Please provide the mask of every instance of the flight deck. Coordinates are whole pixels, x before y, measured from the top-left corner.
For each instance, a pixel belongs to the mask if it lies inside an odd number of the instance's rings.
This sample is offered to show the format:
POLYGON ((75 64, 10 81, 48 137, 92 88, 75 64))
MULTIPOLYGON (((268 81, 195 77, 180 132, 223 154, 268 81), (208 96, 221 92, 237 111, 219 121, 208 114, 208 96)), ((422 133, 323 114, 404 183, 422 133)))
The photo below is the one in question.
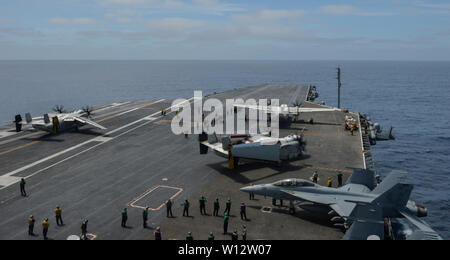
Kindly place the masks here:
MULTIPOLYGON (((220 216, 225 208, 225 202, 229 197, 232 202, 229 232, 238 231, 245 225, 248 231, 248 239, 341 239, 344 233, 332 224, 328 218, 298 209, 294 215, 289 215, 288 202, 283 206, 273 206, 271 199, 258 196, 250 201, 247 193, 239 192, 240 188, 253 184, 267 183, 291 177, 309 179, 315 170, 319 173, 319 183, 325 185, 329 176, 337 186, 336 173, 344 173, 344 181, 352 172, 352 168, 365 168, 364 149, 361 135, 358 131, 352 136, 343 126, 346 113, 342 112, 303 114, 299 117, 304 123, 294 123, 287 129, 280 129, 280 137, 302 132, 307 141, 306 154, 295 161, 281 165, 266 163, 243 163, 233 170, 228 169, 228 161, 213 154, 200 155, 197 135, 174 135, 171 130, 171 120, 176 112, 171 110, 172 100, 162 100, 116 103, 96 108, 92 119, 108 129, 102 130, 84 127, 77 132, 68 132, 55 135, 25 129, 22 133, 15 133, 12 125, 0 129, 0 239, 42 239, 40 222, 47 217, 50 221, 49 238, 62 240, 72 235, 79 235, 82 219, 89 219, 88 232, 97 239, 153 239, 153 228, 161 227, 163 239, 184 239, 188 231, 192 233, 195 239, 206 239, 210 232, 214 232, 216 239, 230 240, 229 235, 222 235, 222 217, 211 217, 213 201, 218 197, 221 203, 220 216), (163 203, 170 198, 174 200, 174 218, 167 219, 163 203), (36 218, 35 238, 27 235, 27 219, 31 214, 36 218), (56 226, 53 211, 58 204, 63 210, 64 226, 56 226), (142 211, 143 207, 150 207, 149 228, 142 229, 142 211), (199 209, 199 199, 202 195, 207 198, 207 212, 211 216, 201 216, 199 209), (187 199, 191 202, 190 217, 182 217, 182 202, 187 199), (121 228, 121 210, 128 207, 128 228, 121 228), (241 221, 238 208, 242 202, 246 204, 248 221, 241 221), (20 197, 19 184, 20 178, 25 178, 28 197, 20 197), (162 108, 167 110, 167 116, 160 115, 162 108), (307 123, 314 117, 314 124, 307 123)), ((281 104, 303 103, 304 108, 321 106, 308 100, 310 86, 265 84, 258 86, 211 94, 204 98, 216 98, 223 101, 230 98, 279 99, 281 104)))

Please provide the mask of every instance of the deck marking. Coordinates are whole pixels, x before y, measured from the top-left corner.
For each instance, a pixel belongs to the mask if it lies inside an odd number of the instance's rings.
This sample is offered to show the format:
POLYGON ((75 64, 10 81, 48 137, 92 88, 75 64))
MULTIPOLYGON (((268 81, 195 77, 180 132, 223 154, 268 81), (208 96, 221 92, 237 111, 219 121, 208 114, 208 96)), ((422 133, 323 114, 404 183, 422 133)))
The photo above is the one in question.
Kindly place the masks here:
POLYGON ((40 142, 41 141, 33 141, 33 142, 23 145, 15 147, 15 148, 10 149, 3 152, 0 152, 0 156, 11 152, 25 148, 40 142))
POLYGON ((122 112, 105 118, 97 121, 95 122, 99 123, 124 115, 138 110, 143 108, 148 107, 155 104, 165 101, 165 99, 160 99, 162 100, 155 101, 138 107, 122 112))
POLYGON ((5 144, 13 142, 19 140, 35 136, 39 135, 43 135, 43 132, 36 132, 28 134, 21 136, 17 137, 6 140, 0 142, 0 146, 5 144))
POLYGON ((87 233, 86 236, 87 236, 89 240, 93 240, 97 239, 98 235, 91 233, 87 233))
MULTIPOLYGON (((164 188, 168 189, 179 190, 171 197, 167 199, 173 200, 176 197, 183 192, 183 189, 178 187, 174 187, 162 185, 158 185, 149 189, 142 194, 135 198, 131 201, 126 204, 126 206, 130 206, 130 207, 142 209, 146 209, 146 207, 137 205, 135 205, 138 201, 145 197, 154 191, 159 188, 164 188)), ((153 211, 157 211, 161 209, 161 208, 165 206, 165 203, 164 203, 159 206, 159 207, 155 209, 153 208, 149 208, 149 210, 153 211)))
MULTIPOLYGON (((95 122, 100 123, 114 118, 131 112, 138 110, 142 107, 147 107, 164 101, 166 99, 162 99, 157 101, 149 103, 143 106, 126 111, 100 120, 99 120, 95 122)), ((22 149, 41 142, 42 141, 33 141, 33 142, 13 148, 3 152, 0 152, 0 156, 22 149)), ((18 139, 22 139, 25 137, 20 137, 22 138, 18 138, 18 139)), ((33 135, 37 134, 35 133, 31 134, 33 135)))
MULTIPOLYGON (((104 139, 98 139, 99 137, 94 138, 85 142, 79 144, 65 150, 52 155, 48 157, 42 159, 18 169, 8 173, 0 176, 0 183, 3 187, 0 188, 2 190, 18 182, 22 178, 11 176, 26 170, 39 164, 47 161, 71 151, 76 149, 91 142, 101 140, 99 144, 86 149, 72 156, 66 158, 49 166, 39 170, 23 178, 26 179, 30 178, 33 176, 51 168, 69 160, 98 147, 113 140, 154 122, 145 120, 146 117, 140 119, 103 135, 104 139), (107 137, 111 134, 121 130, 135 124, 142 122, 143 121, 148 121, 114 137, 107 137)), ((179 105, 191 101, 195 98, 190 99, 185 101, 178 104, 179 105)), ((156 112, 149 116, 155 116, 161 113, 160 112, 156 112)), ((166 109, 170 111, 173 106, 166 109)), ((172 111, 167 113, 170 114, 176 111, 172 111)), ((159 117, 154 120, 162 118, 163 117, 159 117)))
POLYGON ((264 206, 261 208, 261 212, 267 214, 271 214, 272 212, 272 207, 268 206, 264 206))

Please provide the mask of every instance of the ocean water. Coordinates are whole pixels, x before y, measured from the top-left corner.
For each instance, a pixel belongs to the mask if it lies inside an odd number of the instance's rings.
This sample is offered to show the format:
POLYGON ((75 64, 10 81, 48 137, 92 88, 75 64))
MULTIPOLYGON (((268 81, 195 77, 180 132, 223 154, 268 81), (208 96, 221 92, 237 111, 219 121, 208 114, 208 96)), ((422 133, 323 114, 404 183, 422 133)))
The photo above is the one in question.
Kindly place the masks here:
POLYGON ((384 176, 392 170, 405 170, 409 172, 409 179, 415 186, 411 198, 427 206, 430 215, 425 220, 446 239, 450 238, 450 62, 338 61, 0 61, 0 123, 10 122, 15 114, 30 112, 35 116, 50 111, 55 104, 62 104, 68 109, 76 108, 86 105, 100 105, 116 102, 165 98, 192 97, 194 90, 202 90, 205 94, 265 83, 284 83, 309 84, 317 86, 320 94, 320 100, 331 106, 337 106, 336 67, 342 67, 342 105, 350 110, 369 114, 373 120, 385 127, 394 126, 394 134, 398 140, 387 142, 379 142, 373 149, 377 172, 384 176))

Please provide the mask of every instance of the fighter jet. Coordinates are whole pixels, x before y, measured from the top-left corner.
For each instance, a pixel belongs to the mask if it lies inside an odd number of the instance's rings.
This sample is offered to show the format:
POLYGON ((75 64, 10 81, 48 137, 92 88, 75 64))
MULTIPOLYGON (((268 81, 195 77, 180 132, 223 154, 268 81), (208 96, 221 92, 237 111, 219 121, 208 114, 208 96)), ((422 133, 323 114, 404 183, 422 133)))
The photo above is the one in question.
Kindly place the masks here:
POLYGON ((281 163, 283 161, 289 161, 300 157, 305 149, 306 143, 301 135, 291 135, 284 138, 276 138, 270 137, 270 134, 256 135, 235 135, 222 137, 221 142, 219 142, 217 136, 213 135, 210 141, 205 133, 199 136, 200 146, 200 154, 208 154, 208 149, 212 149, 217 155, 230 160, 230 168, 236 168, 240 159, 273 162, 281 163))
POLYGON ((413 186, 404 182, 407 176, 406 172, 394 171, 380 184, 375 187, 375 179, 374 174, 364 170, 353 172, 346 185, 340 188, 334 188, 324 187, 309 181, 300 179, 289 179, 270 184, 258 185, 242 188, 241 191, 267 196, 277 199, 290 200, 292 210, 294 200, 306 203, 298 205, 303 209, 328 214, 334 216, 331 221, 348 229, 343 239, 361 240, 371 238, 384 239, 384 218, 405 218, 419 229, 415 239, 426 236, 440 239, 439 235, 434 232, 423 222, 418 218, 427 216, 427 209, 409 199, 413 186))
POLYGON ((99 129, 105 130, 106 128, 95 122, 90 120, 92 113, 92 108, 88 107, 85 107, 80 110, 78 110, 68 113, 65 112, 61 106, 56 106, 55 109, 56 113, 51 113, 45 114, 41 117, 32 118, 29 112, 26 115, 26 124, 31 125, 34 129, 56 134, 66 131, 74 130, 78 131, 79 127, 82 127, 88 125, 95 127, 99 129))

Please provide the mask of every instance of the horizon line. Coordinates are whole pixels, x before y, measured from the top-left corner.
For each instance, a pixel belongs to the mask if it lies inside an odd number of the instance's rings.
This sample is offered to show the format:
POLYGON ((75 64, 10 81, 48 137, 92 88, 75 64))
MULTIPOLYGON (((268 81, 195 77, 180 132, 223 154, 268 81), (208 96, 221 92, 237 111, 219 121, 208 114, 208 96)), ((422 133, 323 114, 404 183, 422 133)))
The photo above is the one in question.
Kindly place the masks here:
POLYGON ((231 61, 244 61, 261 62, 268 61, 272 62, 276 61, 281 62, 294 62, 305 61, 309 62, 320 61, 337 61, 352 62, 356 61, 375 62, 450 62, 450 60, 418 60, 410 59, 412 60, 402 59, 348 59, 0 59, 0 62, 29 61, 231 61))

